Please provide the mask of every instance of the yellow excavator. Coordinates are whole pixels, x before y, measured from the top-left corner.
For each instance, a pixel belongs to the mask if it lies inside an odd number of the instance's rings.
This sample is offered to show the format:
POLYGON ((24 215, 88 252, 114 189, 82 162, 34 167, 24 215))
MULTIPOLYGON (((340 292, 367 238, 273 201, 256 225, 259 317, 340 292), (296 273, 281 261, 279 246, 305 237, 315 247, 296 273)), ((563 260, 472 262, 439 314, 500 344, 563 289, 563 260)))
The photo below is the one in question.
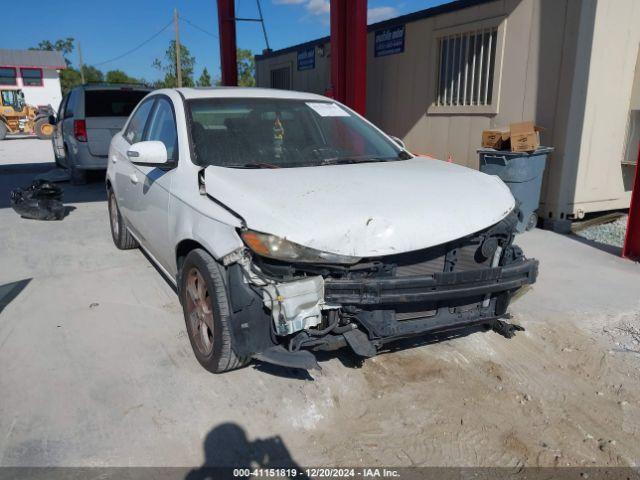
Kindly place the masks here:
POLYGON ((18 89, 0 89, 0 140, 3 140, 7 134, 28 134, 35 135, 41 139, 50 139, 54 131, 54 127, 50 122, 50 117, 53 113, 52 107, 36 107, 26 104, 22 90, 18 89))

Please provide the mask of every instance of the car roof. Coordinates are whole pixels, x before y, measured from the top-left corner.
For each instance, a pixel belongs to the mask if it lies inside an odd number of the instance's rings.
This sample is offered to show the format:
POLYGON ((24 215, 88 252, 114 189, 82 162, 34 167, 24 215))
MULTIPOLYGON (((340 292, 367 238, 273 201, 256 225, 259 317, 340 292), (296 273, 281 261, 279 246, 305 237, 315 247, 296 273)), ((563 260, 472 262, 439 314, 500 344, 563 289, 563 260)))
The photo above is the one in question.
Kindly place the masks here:
POLYGON ((328 101, 328 98, 320 95, 304 92, 264 88, 244 87, 207 87, 203 88, 181 88, 175 89, 183 95, 185 99, 228 98, 253 98, 311 100, 328 101))

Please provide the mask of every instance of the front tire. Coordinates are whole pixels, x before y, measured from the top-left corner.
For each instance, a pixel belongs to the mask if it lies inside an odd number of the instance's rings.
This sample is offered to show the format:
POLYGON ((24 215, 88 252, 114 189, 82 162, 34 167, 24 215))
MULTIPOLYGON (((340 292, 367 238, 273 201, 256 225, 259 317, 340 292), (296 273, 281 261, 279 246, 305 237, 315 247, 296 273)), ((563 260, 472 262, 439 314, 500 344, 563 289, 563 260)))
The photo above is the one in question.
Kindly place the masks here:
POLYGON ((231 317, 224 277, 223 269, 204 249, 194 249, 187 256, 182 265, 179 280, 179 294, 182 305, 187 331, 191 345, 197 360, 207 370, 214 373, 220 373, 239 368, 247 364, 250 359, 237 356, 234 350, 234 344, 231 328, 231 317))
POLYGON ((108 191, 108 206, 111 232, 113 241, 117 248, 123 250, 138 248, 139 244, 129 232, 124 224, 122 216, 117 205, 115 195, 110 188, 108 191))
POLYGON ((7 132, 7 127, 3 124, 5 123, 0 122, 0 141, 5 139, 7 132))

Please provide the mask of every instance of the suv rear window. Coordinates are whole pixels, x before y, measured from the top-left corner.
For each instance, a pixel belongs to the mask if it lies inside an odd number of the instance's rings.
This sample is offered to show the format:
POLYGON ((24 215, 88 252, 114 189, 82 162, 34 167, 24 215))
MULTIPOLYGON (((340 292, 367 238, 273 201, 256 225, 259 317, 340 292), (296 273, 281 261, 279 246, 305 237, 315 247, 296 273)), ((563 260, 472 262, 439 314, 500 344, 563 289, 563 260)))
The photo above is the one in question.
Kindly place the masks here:
POLYGON ((128 117, 142 98, 147 95, 148 91, 116 90, 91 90, 85 92, 85 117, 128 117))

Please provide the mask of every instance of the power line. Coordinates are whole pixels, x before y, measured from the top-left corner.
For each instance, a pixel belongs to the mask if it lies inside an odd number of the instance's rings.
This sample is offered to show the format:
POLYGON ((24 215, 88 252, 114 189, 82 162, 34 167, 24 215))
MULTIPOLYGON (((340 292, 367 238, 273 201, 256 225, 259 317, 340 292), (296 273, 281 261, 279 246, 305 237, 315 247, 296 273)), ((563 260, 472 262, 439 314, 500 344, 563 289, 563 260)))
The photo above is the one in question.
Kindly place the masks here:
POLYGON ((180 16, 180 19, 192 27, 214 38, 219 39, 219 36, 201 27, 200 27, 189 20, 182 16, 180 16))
POLYGON ((94 66, 100 66, 120 59, 136 51, 144 46, 153 40, 157 37, 173 24, 173 18, 161 29, 155 33, 150 37, 135 47, 127 51, 122 54, 108 60, 99 63, 95 63, 94 66))

